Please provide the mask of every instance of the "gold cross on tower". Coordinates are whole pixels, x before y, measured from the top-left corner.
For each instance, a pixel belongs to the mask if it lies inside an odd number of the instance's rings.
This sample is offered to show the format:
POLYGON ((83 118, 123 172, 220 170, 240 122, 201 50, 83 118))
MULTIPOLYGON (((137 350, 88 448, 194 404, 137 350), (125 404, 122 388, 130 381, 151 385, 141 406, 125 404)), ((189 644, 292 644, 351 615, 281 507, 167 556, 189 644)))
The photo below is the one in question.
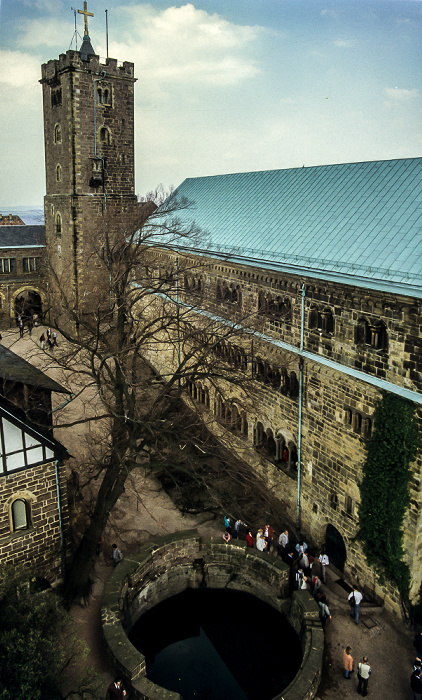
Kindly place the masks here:
POLYGON ((94 14, 87 11, 87 3, 85 0, 84 5, 84 10, 78 10, 78 14, 79 13, 84 15, 84 20, 85 24, 84 29, 84 36, 88 36, 88 22, 87 17, 89 16, 93 18, 94 14))

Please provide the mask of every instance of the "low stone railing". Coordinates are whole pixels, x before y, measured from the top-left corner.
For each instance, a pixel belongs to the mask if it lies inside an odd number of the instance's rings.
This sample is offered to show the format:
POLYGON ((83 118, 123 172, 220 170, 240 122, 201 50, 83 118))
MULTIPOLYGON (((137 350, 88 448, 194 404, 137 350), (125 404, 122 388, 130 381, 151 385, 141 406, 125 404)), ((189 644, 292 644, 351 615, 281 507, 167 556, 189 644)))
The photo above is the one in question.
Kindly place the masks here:
POLYGON ((113 665, 131 687, 131 696, 140 700, 182 700, 180 695, 152 683, 146 676, 145 657, 130 643, 127 634, 140 616, 160 602, 189 588, 197 588, 204 584, 209 588, 225 588, 249 593, 286 615, 290 623, 299 636, 303 654, 301 666, 294 680, 275 700, 312 700, 320 683, 324 638, 316 603, 307 591, 298 591, 289 597, 289 568, 279 560, 246 547, 244 542, 233 540, 229 545, 220 540, 200 538, 196 529, 165 537, 158 538, 142 547, 140 551, 124 559, 114 571, 106 585, 102 601, 102 616, 103 634, 113 665))

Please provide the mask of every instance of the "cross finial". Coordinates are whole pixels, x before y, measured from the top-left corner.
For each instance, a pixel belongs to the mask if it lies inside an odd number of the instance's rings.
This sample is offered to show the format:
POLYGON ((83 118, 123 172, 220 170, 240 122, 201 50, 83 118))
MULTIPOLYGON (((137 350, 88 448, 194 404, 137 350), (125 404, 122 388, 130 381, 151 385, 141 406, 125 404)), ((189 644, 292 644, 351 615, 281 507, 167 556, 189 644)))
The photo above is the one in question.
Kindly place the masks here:
POLYGON ((84 31, 84 36, 88 36, 88 22, 87 17, 89 16, 93 18, 94 14, 87 11, 87 3, 88 2, 84 1, 84 10, 78 10, 78 14, 79 13, 84 15, 84 24, 85 22, 84 31))

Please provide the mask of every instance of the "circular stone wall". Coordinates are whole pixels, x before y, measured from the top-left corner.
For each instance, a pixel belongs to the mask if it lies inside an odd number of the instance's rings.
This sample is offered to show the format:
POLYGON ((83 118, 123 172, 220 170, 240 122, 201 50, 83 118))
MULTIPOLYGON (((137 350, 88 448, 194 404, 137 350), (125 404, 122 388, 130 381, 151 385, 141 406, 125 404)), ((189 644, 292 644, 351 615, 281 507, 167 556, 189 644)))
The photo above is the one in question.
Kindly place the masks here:
POLYGON ((127 635, 139 617, 162 601, 190 588, 223 588, 251 593, 280 612, 284 613, 299 637, 303 656, 300 668, 291 684, 278 696, 277 700, 311 700, 315 695, 320 681, 324 638, 317 605, 307 591, 297 591, 290 597, 288 592, 289 568, 279 560, 246 547, 244 542, 234 540, 229 545, 213 539, 201 539, 196 530, 157 539, 145 545, 139 552, 124 559, 114 571, 106 585, 102 602, 102 621, 104 638, 112 661, 117 671, 131 687, 133 697, 143 700, 180 700, 181 695, 153 684, 146 676, 145 658, 130 642, 127 635))

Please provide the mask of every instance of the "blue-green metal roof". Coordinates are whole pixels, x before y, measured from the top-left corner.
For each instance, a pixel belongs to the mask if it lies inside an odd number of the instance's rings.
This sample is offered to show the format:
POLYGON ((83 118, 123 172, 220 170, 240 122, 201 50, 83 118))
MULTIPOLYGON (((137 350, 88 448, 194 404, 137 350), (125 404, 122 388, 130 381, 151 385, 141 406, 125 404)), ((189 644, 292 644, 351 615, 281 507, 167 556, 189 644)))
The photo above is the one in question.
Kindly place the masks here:
POLYGON ((203 244, 196 242, 191 247, 198 252, 235 262, 325 279, 332 279, 359 286, 422 296, 422 158, 366 162, 188 178, 177 189, 177 196, 188 198, 192 206, 178 215, 184 221, 191 219, 208 234, 203 244))

